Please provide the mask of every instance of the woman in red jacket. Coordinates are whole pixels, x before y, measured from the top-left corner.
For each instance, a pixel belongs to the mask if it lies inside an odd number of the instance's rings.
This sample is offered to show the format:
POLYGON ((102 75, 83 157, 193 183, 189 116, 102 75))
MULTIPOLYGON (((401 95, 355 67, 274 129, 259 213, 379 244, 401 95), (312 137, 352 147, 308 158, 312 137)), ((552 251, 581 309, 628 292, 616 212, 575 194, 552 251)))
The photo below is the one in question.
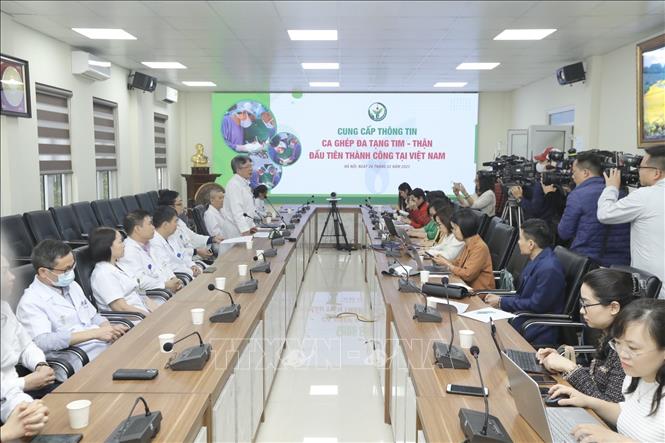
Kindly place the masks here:
POLYGON ((424 191, 420 188, 414 188, 409 196, 413 199, 413 208, 409 212, 409 224, 415 228, 421 228, 430 222, 431 218, 428 211, 429 206, 426 200, 424 191))

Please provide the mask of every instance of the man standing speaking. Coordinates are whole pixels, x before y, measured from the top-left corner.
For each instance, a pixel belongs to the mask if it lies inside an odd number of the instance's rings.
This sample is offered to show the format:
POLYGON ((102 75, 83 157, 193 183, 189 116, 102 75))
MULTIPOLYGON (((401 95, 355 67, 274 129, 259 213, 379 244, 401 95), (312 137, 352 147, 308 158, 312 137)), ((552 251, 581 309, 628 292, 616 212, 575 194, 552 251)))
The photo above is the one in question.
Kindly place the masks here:
POLYGON ((226 222, 225 226, 227 230, 224 234, 224 238, 229 238, 250 235, 257 231, 257 230, 251 218, 255 213, 255 208, 253 196, 249 180, 253 170, 253 163, 250 157, 243 155, 238 155, 231 160, 231 167, 234 174, 227 184, 224 205, 221 212, 223 217, 226 222), (250 218, 243 215, 247 214, 250 218))

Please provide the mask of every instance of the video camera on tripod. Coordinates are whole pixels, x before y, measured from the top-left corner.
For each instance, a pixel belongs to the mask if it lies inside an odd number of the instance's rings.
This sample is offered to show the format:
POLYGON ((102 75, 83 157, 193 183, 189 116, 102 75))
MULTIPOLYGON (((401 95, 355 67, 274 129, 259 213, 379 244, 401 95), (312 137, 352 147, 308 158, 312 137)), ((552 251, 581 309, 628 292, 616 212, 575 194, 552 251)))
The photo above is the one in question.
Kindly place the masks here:
POLYGON ((576 149, 572 148, 565 153, 562 151, 552 151, 548 153, 547 158, 552 164, 546 166, 546 171, 541 174, 541 180, 543 184, 547 186, 552 185, 556 185, 561 186, 569 184, 572 180, 572 166, 577 153, 576 149))
POLYGON ((530 185, 536 181, 536 174, 535 163, 524 158, 514 155, 509 156, 503 155, 490 162, 484 162, 482 166, 488 166, 492 168, 492 171, 478 171, 481 173, 493 173, 506 187, 530 185))

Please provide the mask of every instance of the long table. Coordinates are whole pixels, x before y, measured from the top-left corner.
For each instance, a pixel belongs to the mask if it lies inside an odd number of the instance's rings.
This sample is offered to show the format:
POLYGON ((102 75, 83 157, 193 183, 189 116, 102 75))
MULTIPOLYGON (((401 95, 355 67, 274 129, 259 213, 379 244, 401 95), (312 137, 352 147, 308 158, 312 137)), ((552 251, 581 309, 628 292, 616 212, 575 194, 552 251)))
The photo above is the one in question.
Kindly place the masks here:
MULTIPOLYGON (((242 306, 240 318, 231 324, 210 323, 207 319, 215 310, 229 303, 226 294, 206 289, 218 277, 227 277, 226 289, 231 292, 243 278, 238 277, 237 264, 253 265, 255 249, 269 249, 268 239, 254 239, 253 250, 238 245, 216 260, 214 273, 199 276, 46 398, 52 412, 48 432, 70 433, 63 404, 73 399, 90 398, 94 404, 125 405, 140 395, 146 396, 151 408, 167 410, 157 441, 253 440, 269 396, 275 369, 279 363, 291 317, 308 264, 321 233, 328 207, 316 205, 307 211, 291 234, 292 240, 277 248, 278 256, 270 258, 272 273, 254 273, 260 287, 254 294, 234 294, 234 300, 242 306), (163 367, 172 354, 160 352, 157 335, 169 332, 180 338, 194 331, 199 332, 204 341, 212 346, 212 358, 201 371, 175 372, 163 367), (112 381, 112 373, 119 368, 158 368, 160 376, 150 381, 112 381), (190 308, 205 308, 204 325, 191 325, 190 308), (177 402, 181 415, 173 420, 170 402, 177 402), (197 427, 207 429, 203 435, 195 432, 197 427), (240 423, 249 415, 251 424, 240 423), (229 434, 231 427, 238 430, 237 434, 229 434), (243 384, 251 380, 251 389, 243 384)), ((358 207, 340 206, 342 215, 353 218, 353 240, 360 244, 373 315, 376 319, 372 339, 382 358, 377 359, 377 373, 384 385, 385 422, 392 424, 396 441, 415 441, 419 438, 430 442, 461 441, 464 437, 456 414, 460 406, 483 411, 483 399, 446 394, 448 383, 478 385, 475 367, 467 371, 435 368, 432 342, 450 340, 450 326, 445 315, 442 323, 419 323, 412 319, 414 303, 424 303, 421 295, 398 292, 397 279, 380 273, 388 268, 390 259, 370 246, 378 241, 367 211, 358 207)), ((455 330, 468 329, 475 331, 475 341, 481 349, 479 360, 490 395, 491 413, 499 417, 514 441, 540 441, 539 437, 519 415, 507 388, 506 378, 486 324, 452 314, 455 330)), ((96 416, 103 413, 96 409, 84 436, 91 441, 113 429, 127 412, 105 416, 103 425, 96 416)), ((532 351, 531 346, 505 321, 499 321, 496 325, 507 347, 532 351)), ((477 297, 463 300, 472 310, 486 305, 477 297)), ((176 345, 176 352, 197 343, 194 337, 176 345)))

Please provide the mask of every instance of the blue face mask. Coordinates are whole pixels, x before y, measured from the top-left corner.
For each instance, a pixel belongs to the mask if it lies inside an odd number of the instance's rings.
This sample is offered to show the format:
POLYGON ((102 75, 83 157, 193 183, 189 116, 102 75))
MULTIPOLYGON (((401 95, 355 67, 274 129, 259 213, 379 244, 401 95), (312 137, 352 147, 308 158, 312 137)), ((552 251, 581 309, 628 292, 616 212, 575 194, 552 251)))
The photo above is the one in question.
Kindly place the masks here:
POLYGON ((71 270, 66 272, 62 274, 58 275, 58 279, 57 281, 52 283, 54 286, 63 288, 68 286, 73 282, 75 278, 75 274, 73 269, 71 270))

